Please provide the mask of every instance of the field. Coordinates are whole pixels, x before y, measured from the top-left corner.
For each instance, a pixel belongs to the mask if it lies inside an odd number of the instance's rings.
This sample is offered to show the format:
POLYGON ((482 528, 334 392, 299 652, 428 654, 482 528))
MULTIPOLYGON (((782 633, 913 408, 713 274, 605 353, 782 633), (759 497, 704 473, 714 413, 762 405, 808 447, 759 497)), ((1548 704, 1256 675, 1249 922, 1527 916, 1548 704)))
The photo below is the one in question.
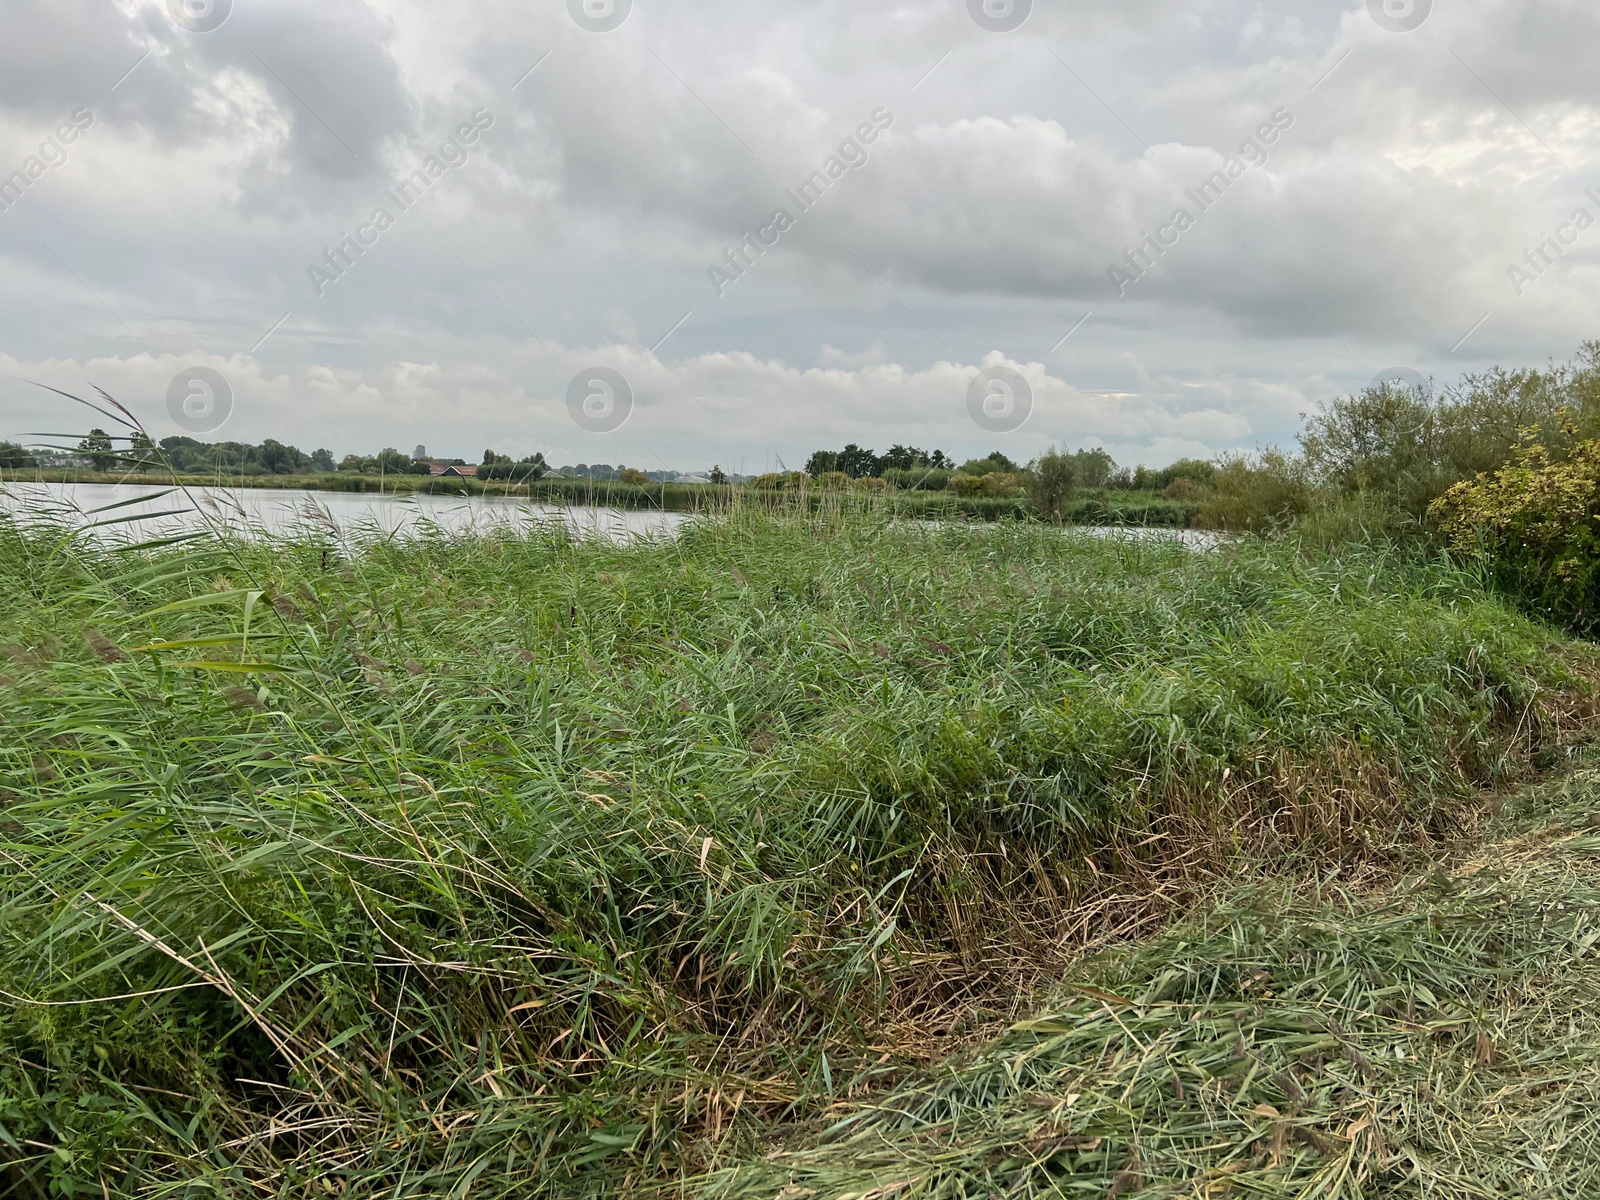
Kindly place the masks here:
MULTIPOLYGON (((1588 842, 1558 831, 1545 858, 1433 870, 1481 834, 1486 798, 1566 766, 1594 714, 1596 655, 1505 607, 1472 574, 1381 545, 1325 554, 1284 539, 1191 550, 1171 539, 1100 538, 1027 523, 917 525, 865 506, 826 504, 799 511, 741 505, 664 543, 625 548, 549 535, 348 544, 335 533, 276 546, 208 539, 133 549, 0 522, 0 923, 0 1160, 17 1195, 484 1196, 695 1194, 819 1199, 1054 1194, 1052 1179, 1131 1196, 1258 1169, 1310 1175, 1347 1152, 1350 1172, 1305 1195, 1346 1195, 1390 1160, 1376 1145, 1427 1144, 1388 1109, 1359 1126, 1380 1084, 1439 1136, 1521 1147, 1482 1094, 1494 1074, 1535 1063, 1542 1086, 1586 1104, 1566 1043, 1588 1039, 1591 979, 1554 962, 1589 933, 1588 842)), ((1595 1136, 1582 1114, 1564 1118, 1574 1139, 1595 1136)), ((1567 1135, 1538 1116, 1539 1146, 1567 1135)))

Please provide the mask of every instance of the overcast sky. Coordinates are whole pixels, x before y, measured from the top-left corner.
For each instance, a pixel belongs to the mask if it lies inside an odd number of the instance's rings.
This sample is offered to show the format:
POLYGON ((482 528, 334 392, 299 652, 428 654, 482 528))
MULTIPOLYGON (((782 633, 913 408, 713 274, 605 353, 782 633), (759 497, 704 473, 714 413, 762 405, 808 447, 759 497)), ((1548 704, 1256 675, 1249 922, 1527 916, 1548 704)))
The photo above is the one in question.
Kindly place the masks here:
POLYGON ((191 428, 203 440, 276 438, 341 454, 389 445, 476 460, 485 447, 568 463, 758 470, 849 441, 1029 458, 1050 444, 1102 445, 1127 464, 1291 442, 1303 413, 1396 367, 1445 381, 1490 364, 1537 365, 1596 335, 1600 154, 1600 8, 1590 0, 1032 0, 521 0, 452 4, 367 0, 0 0, 0 438, 86 426, 86 415, 23 380, 81 393, 98 384, 137 411, 157 437, 191 428), (980 369, 1020 374, 1032 411, 994 407, 974 418, 968 397, 980 369), (215 371, 233 398, 225 425, 217 419, 195 368, 215 371), (608 409, 595 367, 619 372, 634 405, 608 409))

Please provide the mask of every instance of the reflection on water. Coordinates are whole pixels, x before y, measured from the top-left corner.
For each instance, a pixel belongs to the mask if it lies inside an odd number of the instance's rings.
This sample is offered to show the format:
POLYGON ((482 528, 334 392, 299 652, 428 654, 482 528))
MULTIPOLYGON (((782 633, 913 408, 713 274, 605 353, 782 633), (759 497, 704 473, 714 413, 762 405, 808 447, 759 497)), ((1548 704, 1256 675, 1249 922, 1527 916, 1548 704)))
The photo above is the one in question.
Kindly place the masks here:
POLYGON ((224 489, 198 486, 176 491, 156 485, 108 485, 17 482, 0 485, 0 508, 23 518, 55 518, 81 526, 98 523, 99 535, 124 540, 148 540, 221 525, 232 532, 280 537, 301 534, 360 538, 401 535, 432 530, 448 534, 504 528, 525 529, 561 524, 579 536, 601 536, 617 542, 672 535, 692 514, 575 506, 563 507, 535 504, 512 497, 469 497, 419 494, 387 495, 282 489, 224 489))

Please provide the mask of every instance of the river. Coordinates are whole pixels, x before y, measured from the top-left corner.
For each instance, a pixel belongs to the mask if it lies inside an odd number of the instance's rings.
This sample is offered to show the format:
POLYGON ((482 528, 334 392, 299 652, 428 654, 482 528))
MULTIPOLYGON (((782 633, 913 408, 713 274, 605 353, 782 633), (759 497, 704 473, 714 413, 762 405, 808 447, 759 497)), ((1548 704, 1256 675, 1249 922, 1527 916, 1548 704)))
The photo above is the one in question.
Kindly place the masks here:
POLYGON ((208 527, 267 537, 313 534, 360 540, 376 536, 402 536, 435 530, 449 534, 505 528, 523 530, 560 524, 581 537, 600 536, 619 543, 672 536, 693 514, 668 512, 535 504, 512 497, 464 497, 447 495, 350 493, 318 490, 191 487, 179 491, 145 483, 112 485, 16 482, 0 485, 0 508, 24 519, 57 519, 81 527, 96 525, 101 536, 135 541, 166 537, 208 527))
MULTIPOLYGON (((619 544, 672 537, 684 523, 696 518, 689 513, 538 504, 512 497, 356 493, 297 489, 191 487, 180 490, 145 484, 114 485, 14 482, 0 485, 0 510, 18 514, 21 519, 53 519, 81 527, 96 526, 98 536, 117 541, 145 541, 208 528, 251 536, 284 537, 308 535, 362 541, 381 536, 405 536, 435 530, 444 534, 561 526, 581 538, 600 537, 619 544)), ((1148 541, 1176 540, 1195 549, 1213 549, 1228 536, 1208 531, 1154 527, 1081 527, 1072 527, 1073 533, 1148 541)), ((930 528, 946 525, 945 521, 915 521, 930 528)), ((977 521, 970 527, 977 532, 994 527, 977 521)))

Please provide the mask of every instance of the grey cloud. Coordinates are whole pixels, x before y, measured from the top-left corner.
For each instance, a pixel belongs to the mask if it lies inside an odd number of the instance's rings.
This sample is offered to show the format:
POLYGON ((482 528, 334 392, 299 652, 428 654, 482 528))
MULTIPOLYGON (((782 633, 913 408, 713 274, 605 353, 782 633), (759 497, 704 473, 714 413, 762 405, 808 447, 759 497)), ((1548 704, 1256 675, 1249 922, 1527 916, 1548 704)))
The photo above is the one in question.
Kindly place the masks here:
MULTIPOLYGON (((1100 440, 1131 456, 1286 437, 1301 410, 1399 361, 1446 376, 1493 353, 1523 362, 1568 354, 1588 319, 1600 239, 1574 247, 1521 297, 1508 288, 1504 266, 1579 201, 1596 153, 1596 82, 1586 60, 1600 15, 1572 1, 1458 0, 1409 35, 1379 30, 1357 0, 1131 0, 1115 7, 1039 4, 1023 29, 1000 35, 977 29, 957 0, 642 3, 613 33, 581 31, 558 4, 239 4, 225 25, 205 35, 178 30, 155 3, 11 0, 0 58, 0 173, 14 169, 67 108, 98 96, 97 125, 0 220, 0 314, 18 363, 106 377, 160 396, 163 370, 203 360, 243 374, 239 427, 311 442, 325 425, 348 439, 437 441, 468 410, 475 441, 504 428, 576 459, 593 455, 561 415, 572 346, 641 370, 638 412, 615 437, 630 455, 726 456, 741 443, 786 456, 839 435, 881 439, 922 419, 952 443, 963 435, 958 379, 994 354, 1042 372, 1039 416, 1021 436, 1100 440), (1294 131, 1123 299, 1105 272, 1276 105, 1294 110, 1294 131), (725 297, 706 286, 705 265, 757 224, 876 106, 894 111, 894 129, 725 297), (384 191, 481 104, 496 118, 472 153, 318 299, 305 267, 384 202, 384 191), (286 311, 293 316, 253 356, 245 353, 286 311), (1495 316, 1459 350, 1460 335, 1492 308, 1495 316), (110 85, 148 49, 150 55, 112 95, 110 85), (646 351, 688 312, 652 361, 646 351)), ((0 426, 31 403, 0 388, 0 426)))

